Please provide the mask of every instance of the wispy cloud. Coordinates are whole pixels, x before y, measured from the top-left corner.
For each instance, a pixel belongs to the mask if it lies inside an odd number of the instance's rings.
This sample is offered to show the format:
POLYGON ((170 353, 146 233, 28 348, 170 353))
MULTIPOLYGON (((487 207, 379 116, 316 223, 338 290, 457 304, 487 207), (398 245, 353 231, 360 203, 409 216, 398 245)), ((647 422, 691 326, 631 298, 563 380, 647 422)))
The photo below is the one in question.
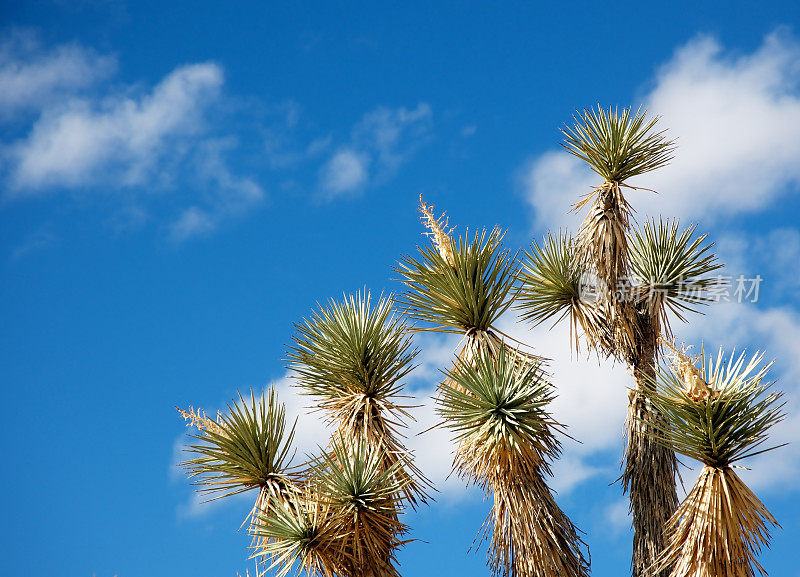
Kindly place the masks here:
POLYGON ((223 71, 215 64, 206 63, 180 67, 171 73, 149 92, 138 97, 108 95, 101 99, 75 98, 58 107, 45 109, 27 137, 11 145, 12 170, 10 179, 12 194, 16 196, 35 194, 56 187, 68 188, 113 183, 124 186, 140 185, 157 178, 163 163, 170 161, 176 147, 185 146, 189 137, 195 137, 202 130, 204 109, 218 97, 223 81, 223 71))
POLYGON ((264 190, 253 178, 236 174, 230 170, 225 160, 227 153, 236 146, 235 139, 209 139, 199 145, 194 159, 196 174, 201 184, 205 183, 214 193, 206 195, 204 206, 192 205, 185 209, 176 220, 170 224, 169 229, 173 240, 182 241, 188 238, 213 232, 223 220, 237 216, 262 203, 266 196, 264 190))
MULTIPOLYGON (((29 113, 27 123, 14 131, 18 136, 2 144, 4 200, 21 202, 32 197, 75 192, 87 199, 86 192, 96 191, 107 197, 119 198, 119 213, 135 216, 135 223, 145 223, 158 198, 171 198, 172 216, 161 215, 170 239, 180 241, 215 230, 221 222, 262 204, 266 193, 254 177, 233 170, 227 158, 238 145, 237 137, 223 132, 216 110, 225 109, 224 71, 213 61, 179 66, 152 87, 110 81, 116 65, 114 59, 75 44, 44 48, 33 33, 13 32, 0 44, 0 79, 8 88, 0 98, 0 120, 23 109, 29 113)), ((134 221, 124 216, 125 229, 134 221)))
MULTIPOLYGON (((709 36, 700 36, 677 50, 672 59, 658 70, 653 87, 641 99, 651 112, 662 116, 661 124, 679 142, 675 158, 669 166, 630 183, 657 189, 658 195, 643 191, 631 191, 632 201, 641 215, 661 213, 691 218, 702 216, 705 221, 761 210, 775 200, 800 186, 800 68, 800 44, 786 31, 780 30, 766 37, 762 45, 753 53, 735 56, 726 52, 717 40, 709 36)), ((550 152, 530 161, 522 172, 522 181, 538 227, 575 224, 575 219, 566 215, 566 208, 599 181, 579 161, 563 152, 550 152)))
POLYGON ((357 191, 365 185, 368 179, 368 170, 370 158, 367 154, 357 152, 352 149, 347 148, 337 151, 323 166, 320 177, 322 186, 326 193, 327 198, 331 199, 349 193, 357 191))
POLYGON ((116 59, 112 56, 98 54, 92 50, 76 44, 69 44, 50 48, 44 47, 35 31, 13 28, 0 43, 0 85, 3 89, 0 93, 0 121, 8 121, 18 118, 19 113, 35 113, 45 106, 53 104, 67 95, 74 94, 112 75, 116 69, 116 59))
POLYGON ((34 252, 48 248, 57 242, 58 238, 49 228, 45 226, 31 234, 18 246, 11 252, 11 260, 17 260, 25 257, 34 252))
POLYGON ((408 160, 429 135, 433 114, 431 107, 425 103, 420 103, 415 109, 380 107, 364 115, 351 131, 350 141, 335 151, 320 170, 320 187, 327 200, 357 193, 369 185, 380 185, 394 176, 401 165, 408 160))

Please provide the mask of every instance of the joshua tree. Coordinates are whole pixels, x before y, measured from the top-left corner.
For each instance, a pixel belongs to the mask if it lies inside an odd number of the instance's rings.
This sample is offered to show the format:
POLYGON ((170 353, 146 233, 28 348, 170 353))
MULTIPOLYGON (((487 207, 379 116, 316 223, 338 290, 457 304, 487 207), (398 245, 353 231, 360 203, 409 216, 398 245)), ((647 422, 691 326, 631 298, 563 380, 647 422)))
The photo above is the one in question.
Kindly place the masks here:
POLYGON ((669 366, 659 372, 650 401, 666 417, 653 432, 654 439, 703 464, 699 479, 667 524, 667 545, 658 560, 658 567, 663 570, 671 569, 670 577, 754 577, 756 568, 763 576, 767 574, 756 560, 756 554, 769 540, 768 525, 777 525, 775 519, 733 470, 733 464, 743 459, 775 448, 763 448, 769 428, 783 419, 781 394, 770 391, 772 383, 764 382, 770 365, 762 365, 763 354, 756 353, 746 363, 744 353, 737 356, 732 353, 726 361, 721 348, 715 362, 712 357, 689 358, 684 350, 677 350, 667 343, 672 352, 669 366))
POLYGON ((319 307, 298 325, 287 359, 301 392, 311 397, 335 432, 327 445, 301 465, 294 465, 293 431, 274 389, 239 397, 213 419, 200 410, 178 411, 196 430, 185 466, 204 494, 217 498, 255 490, 255 504, 245 520, 260 570, 325 577, 398 577, 396 551, 408 541, 402 511, 426 502, 430 484, 413 463, 402 434, 411 408, 404 403, 403 385, 416 355, 409 333, 423 330, 462 335, 453 364, 444 374, 436 399, 438 415, 455 436, 454 472, 492 497, 492 509, 479 535, 490 540, 489 564, 493 573, 505 577, 585 577, 589 564, 577 529, 558 506, 546 482, 552 461, 560 455, 562 427, 547 411, 554 394, 545 361, 497 328, 500 317, 514 305, 532 323, 568 318, 576 352, 583 336, 590 350, 630 366, 636 384, 629 397, 622 487, 629 493, 635 531, 632 566, 634 577, 753 577, 759 546, 766 544, 773 517, 733 471, 732 463, 763 451, 767 429, 783 418, 778 394, 770 393, 759 353, 745 364, 744 356, 703 360, 701 365, 670 344, 670 322, 709 300, 708 289, 717 281, 707 276, 721 266, 693 226, 681 231, 677 220, 646 220, 638 230, 631 227, 632 209, 623 195, 627 180, 666 165, 674 148, 644 112, 587 111, 567 130, 565 146, 605 180, 575 206, 591 208, 574 239, 565 233, 548 234, 541 245, 535 241, 522 262, 502 246, 503 232, 495 229, 453 239, 446 220, 420 199, 420 209, 432 246, 419 247, 419 258, 404 257, 397 268, 407 289, 399 301, 406 316, 420 324, 412 327, 394 313, 391 296, 373 304, 367 292, 319 307), (675 488, 676 451, 705 464, 699 480, 680 508, 675 488), (662 345, 669 352, 670 369, 658 371, 662 345))
POLYGON ((576 350, 580 331, 591 349, 605 357, 618 360, 630 366, 637 386, 630 392, 626 431, 626 446, 622 477, 624 492, 629 493, 634 531, 632 570, 634 577, 654 575, 650 569, 665 545, 663 527, 678 505, 675 483, 678 462, 672 449, 654 442, 650 433, 664 418, 648 399, 656 367, 659 337, 670 335, 669 315, 685 320, 683 314, 709 299, 704 291, 716 281, 706 275, 720 268, 704 236, 694 237, 695 227, 680 231, 678 221, 647 220, 640 230, 631 230, 632 209, 622 190, 638 190, 625 181, 668 164, 675 145, 655 128, 658 118, 646 120, 646 111, 596 109, 579 114, 573 127, 564 129, 566 150, 586 162, 604 181, 575 205, 575 210, 590 206, 575 239, 564 233, 548 234, 541 246, 536 241, 526 254, 519 278, 522 289, 517 303, 523 317, 535 324, 568 316, 576 350))
POLYGON ((589 570, 576 529, 555 502, 544 478, 550 474, 549 461, 561 452, 555 433, 559 427, 544 409, 553 396, 542 358, 509 345, 495 325, 499 318, 510 307, 517 291, 514 274, 518 259, 500 246, 503 235, 498 229, 476 233, 471 241, 468 233, 453 243, 443 216, 438 219, 420 197, 422 219, 433 241, 431 247, 419 247, 420 260, 404 256, 398 269, 408 290, 402 297, 405 314, 426 324, 414 329, 463 334, 463 343, 439 390, 439 411, 445 426, 456 432, 455 471, 469 483, 476 483, 494 500, 483 534, 491 534, 490 565, 494 573, 521 577, 582 576, 589 570))

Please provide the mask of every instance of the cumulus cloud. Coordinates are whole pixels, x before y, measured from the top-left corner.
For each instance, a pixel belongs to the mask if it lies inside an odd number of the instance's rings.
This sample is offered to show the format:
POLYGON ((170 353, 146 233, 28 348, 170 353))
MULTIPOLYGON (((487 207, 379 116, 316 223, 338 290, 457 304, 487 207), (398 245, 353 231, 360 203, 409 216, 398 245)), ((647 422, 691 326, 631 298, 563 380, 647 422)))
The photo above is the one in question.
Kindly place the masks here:
POLYGON ((391 178, 402 164, 408 160, 428 136, 433 114, 429 104, 421 103, 414 109, 380 107, 367 113, 352 129, 349 143, 335 151, 320 170, 320 186, 328 200, 358 192, 369 184, 379 185, 391 178))
MULTIPOLYGON (((643 191, 631 191, 629 195, 639 214, 664 214, 695 218, 703 215, 704 221, 760 210, 781 196, 797 190, 800 178, 800 89, 800 44, 784 30, 768 35, 761 46, 751 54, 732 55, 712 36, 700 36, 677 50, 670 61, 658 70, 652 87, 641 100, 651 112, 662 116, 661 124, 678 143, 675 158, 669 166, 630 182, 658 190, 658 195, 643 191)), ((568 206, 599 181, 579 161, 563 152, 551 152, 529 161, 522 173, 522 181, 538 227, 566 225, 574 226, 576 220, 566 215, 568 206)))

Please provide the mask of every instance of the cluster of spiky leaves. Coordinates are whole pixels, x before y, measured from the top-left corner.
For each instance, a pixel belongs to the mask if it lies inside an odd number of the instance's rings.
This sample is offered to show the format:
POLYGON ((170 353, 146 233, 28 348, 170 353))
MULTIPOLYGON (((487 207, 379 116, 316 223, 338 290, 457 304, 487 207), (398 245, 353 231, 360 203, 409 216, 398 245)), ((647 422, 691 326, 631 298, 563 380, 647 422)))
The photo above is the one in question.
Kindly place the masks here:
POLYGON ((420 259, 409 256, 402 257, 398 270, 402 275, 404 284, 410 289, 402 297, 404 312, 409 318, 423 322, 425 326, 414 329, 443 332, 462 333, 472 330, 488 331, 511 305, 514 292, 514 270, 516 258, 510 251, 502 248, 501 242, 504 234, 496 228, 491 231, 476 232, 470 242, 468 233, 454 241, 453 261, 452 265, 444 258, 435 245, 419 247, 420 259))
POLYGON ((640 108, 634 114, 630 108, 624 108, 621 113, 618 109, 603 109, 598 105, 597 110, 588 109, 574 118, 575 122, 572 127, 564 127, 562 131, 565 137, 564 148, 571 154, 585 161, 593 171, 609 182, 623 182, 630 178, 655 170, 668 164, 675 148, 674 142, 666 139, 665 130, 654 131, 659 117, 647 119, 647 111, 640 108))
POLYGON ((567 317, 569 321, 570 337, 576 351, 579 350, 579 335, 583 333, 591 348, 607 351, 613 344, 609 321, 602 308, 604 302, 594 297, 595 291, 588 268, 578 254, 574 241, 566 232, 560 232, 558 236, 548 233, 541 245, 535 240, 529 250, 523 252, 524 259, 517 275, 522 288, 514 306, 521 311, 521 318, 537 325, 553 318, 555 324, 567 317))
POLYGON ((396 473, 407 478, 402 484, 405 496, 412 505, 426 498, 425 488, 427 483, 420 471, 414 466, 402 442, 402 420, 412 418, 402 403, 402 380, 413 369, 412 362, 418 351, 413 349, 405 322, 393 314, 391 298, 381 297, 373 307, 370 294, 359 293, 340 302, 331 301, 295 327, 297 331, 289 353, 290 364, 302 393, 313 396, 319 408, 336 428, 335 437, 347 439, 363 439, 383 456, 385 469, 392 468, 395 463, 403 463, 396 473))
POLYGON ((457 356, 466 362, 478 354, 486 354, 495 359, 501 349, 521 363, 541 363, 543 359, 531 353, 508 345, 509 338, 495 327, 500 318, 511 306, 518 292, 516 281, 517 256, 502 248, 503 233, 497 227, 488 233, 484 230, 474 235, 471 241, 468 233, 454 241, 442 224, 442 218, 436 219, 432 212, 432 205, 426 205, 420 196, 420 210, 423 222, 429 229, 432 245, 418 247, 420 259, 407 256, 402 258, 397 269, 408 289, 402 296, 400 301, 405 315, 424 324, 412 330, 464 334, 463 345, 457 356), (450 252, 442 250, 442 246, 452 247, 450 252))
POLYGON ((402 478, 396 472, 403 464, 398 462, 387 470, 378 451, 374 451, 367 442, 338 439, 332 442, 330 449, 311 464, 310 481, 303 491, 287 502, 275 503, 262 518, 254 533, 263 543, 255 554, 264 558, 269 569, 279 568, 279 577, 304 571, 307 575, 386 576, 398 576, 394 551, 404 543, 400 538, 408 528, 397 518, 404 505, 398 496, 404 490, 402 478))
POLYGON ((543 476, 550 473, 549 461, 560 454, 560 444, 555 434, 560 428, 546 409, 553 397, 553 389, 542 366, 537 363, 521 363, 501 349, 496 357, 479 353, 469 363, 459 359, 448 373, 449 386, 442 387, 437 402, 444 426, 454 431, 457 446, 453 468, 465 481, 479 485, 493 498, 493 506, 482 533, 490 538, 489 563, 494 574, 537 577, 588 574, 588 566, 581 549, 582 543, 575 527, 555 502, 543 476))
POLYGON ((653 325, 652 332, 669 335, 669 313, 674 314, 680 321, 686 321, 684 313, 697 311, 697 305, 709 303, 708 289, 717 285, 718 279, 708 275, 722 267, 711 252, 713 244, 705 243, 706 235, 695 236, 695 227, 691 226, 681 231, 677 221, 647 221, 642 230, 633 232, 629 282, 617 286, 615 300, 606 298, 607 286, 581 258, 575 241, 566 233, 548 234, 542 243, 534 242, 529 250, 525 251, 522 265, 518 274, 521 290, 515 305, 521 312, 522 318, 536 325, 551 319, 557 322, 569 318, 572 338, 577 351, 579 328, 590 348, 604 355, 625 359, 634 358, 637 344, 644 336, 637 317, 641 316, 653 325))
POLYGON ((454 431, 458 448, 454 465, 457 472, 466 480, 486 488, 498 470, 509 471, 516 468, 526 476, 546 465, 546 458, 558 456, 560 446, 553 430, 558 427, 545 408, 553 399, 553 389, 542 366, 534 364, 519 365, 502 350, 495 361, 486 355, 477 355, 471 364, 456 358, 454 367, 447 373, 453 386, 442 388, 437 401, 439 414, 443 419, 444 426, 454 431))
POLYGON ((332 521, 334 513, 330 507, 320 496, 317 487, 307 484, 300 492, 293 494, 285 502, 276 502, 259 517, 259 522, 253 529, 254 537, 259 540, 260 546, 255 549, 254 556, 262 561, 266 571, 275 570, 278 577, 304 573, 311 577, 317 576, 324 577, 336 575, 342 572, 342 563, 347 553, 336 549, 335 544, 339 535, 338 529, 332 521))
POLYGON ((672 350, 670 368, 659 372, 651 402, 667 417, 653 435, 656 441, 704 464, 700 477, 690 493, 667 524, 668 543, 657 563, 657 570, 669 570, 671 577, 710 577, 720 575, 752 577, 756 571, 766 574, 755 558, 769 539, 768 525, 777 525, 776 520, 730 467, 733 463, 778 447, 764 448, 768 430, 783 419, 781 394, 771 390, 772 383, 764 382, 771 364, 762 364, 763 354, 757 352, 747 361, 744 354, 731 353, 727 361, 721 348, 716 358, 702 354, 701 367, 696 366, 698 359, 687 356, 686 352, 667 345, 672 350))
POLYGON ((726 359, 721 348, 716 358, 702 354, 699 359, 691 359, 685 352, 672 348, 671 369, 659 371, 656 390, 651 396, 651 401, 667 418, 657 438, 680 453, 711 467, 721 468, 768 450, 762 447, 768 438, 768 430, 783 418, 781 398, 782 394, 771 390, 772 382, 764 382, 771 364, 763 364, 763 353, 757 352, 747 360, 744 352, 737 355, 733 353, 726 359), (695 365, 700 360, 701 367, 695 365))
POLYGON ((656 324, 656 332, 670 336, 669 312, 685 323, 684 313, 697 311, 697 306, 711 301, 707 290, 720 284, 720 280, 709 275, 723 266, 712 252, 713 244, 704 243, 708 235, 695 235, 696 226, 692 225, 680 232, 678 219, 659 219, 658 225, 654 219, 646 222, 642 230, 633 230, 630 270, 636 294, 632 296, 639 305, 644 307, 656 324))
POLYGON ((294 455, 291 448, 295 430, 294 425, 287 430, 285 408, 278 400, 274 388, 270 388, 267 394, 257 398, 251 389, 250 399, 245 399, 240 393, 238 399, 229 404, 227 414, 219 414, 216 420, 207 417, 200 411, 180 412, 198 429, 198 433, 191 436, 198 442, 187 447, 187 451, 198 456, 182 463, 191 478, 196 478, 200 493, 213 494, 218 493, 212 500, 259 488, 260 499, 283 498, 292 484, 290 462, 294 455))

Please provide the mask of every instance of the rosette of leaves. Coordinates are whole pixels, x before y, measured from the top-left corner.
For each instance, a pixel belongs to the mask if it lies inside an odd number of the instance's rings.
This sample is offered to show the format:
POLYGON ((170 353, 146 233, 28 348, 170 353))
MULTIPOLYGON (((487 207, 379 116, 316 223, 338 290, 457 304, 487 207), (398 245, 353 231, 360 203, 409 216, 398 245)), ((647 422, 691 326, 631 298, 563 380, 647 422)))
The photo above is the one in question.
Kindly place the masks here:
POLYGON ((582 552, 582 542, 575 527, 555 502, 544 477, 550 473, 549 461, 560 454, 560 444, 555 434, 560 428, 546 409, 553 397, 553 389, 541 365, 515 362, 514 358, 501 348, 495 359, 481 352, 468 363, 458 358, 447 376, 455 385, 443 388, 437 400, 437 409, 445 427, 453 431, 457 445, 453 469, 468 483, 478 484, 494 501, 481 535, 490 538, 489 564, 494 574, 527 577, 588 576, 588 563, 582 552))
POLYGON ((260 514, 258 522, 252 529, 256 544, 253 555, 265 569, 259 576, 273 569, 277 577, 305 574, 311 577, 331 577, 344 574, 344 566, 350 562, 346 552, 337 547, 341 537, 336 521, 336 513, 325 500, 321 499, 316 486, 307 483, 300 491, 293 493, 289 499, 271 504, 268 510, 260 514))
POLYGON ((295 327, 297 331, 289 352, 290 367, 302 393, 313 396, 316 406, 336 428, 334 437, 355 443, 363 441, 382 457, 383 468, 396 474, 404 496, 412 506, 427 499, 426 488, 430 485, 413 463, 409 451, 404 447, 401 429, 406 426, 404 420, 414 418, 408 413, 409 406, 403 403, 403 380, 413 368, 412 362, 418 352, 413 348, 404 321, 392 311, 392 299, 380 297, 373 307, 370 292, 345 297, 341 302, 331 300, 326 307, 320 307, 295 327))
POLYGON ((574 206, 575 210, 591 206, 578 232, 578 246, 583 256, 594 268, 601 279, 610 287, 616 287, 618 278, 627 275, 628 253, 628 241, 627 236, 632 210, 622 191, 626 186, 625 181, 666 165, 672 157, 674 143, 665 137, 665 131, 654 131, 658 118, 647 119, 645 110, 640 109, 634 114, 631 109, 604 109, 598 106, 596 110, 587 110, 575 117, 573 126, 562 129, 565 139, 563 146, 571 154, 585 161, 604 181, 574 206))
POLYGON ((458 358, 467 361, 479 352, 495 359, 502 350, 519 362, 540 362, 542 358, 509 346, 506 341, 507 336, 497 329, 498 320, 511 306, 517 291, 514 272, 517 265, 517 255, 502 247, 503 232, 496 228, 477 232, 470 238, 469 231, 456 239, 452 238, 443 214, 439 219, 435 218, 432 205, 426 205, 420 197, 421 220, 429 230, 432 245, 418 247, 418 257, 403 256, 397 268, 407 289, 400 300, 405 316, 421 323, 412 330, 462 334, 464 339, 458 358))
POLYGON ((773 383, 766 380, 771 363, 763 365, 763 353, 757 352, 747 360, 744 353, 725 356, 721 348, 716 358, 701 356, 701 367, 696 366, 698 359, 688 357, 684 350, 672 349, 670 366, 659 372, 651 402, 666 418, 654 433, 654 439, 703 464, 698 481, 667 524, 668 544, 658 560, 656 570, 668 570, 671 577, 708 577, 724 575, 734 577, 753 577, 757 572, 767 575, 756 558, 762 546, 769 544, 769 527, 777 525, 776 520, 736 473, 733 466, 742 460, 778 448, 767 445, 769 429, 784 418, 782 394, 772 390, 773 383))
POLYGON ((287 428, 285 408, 279 401, 273 386, 257 398, 251 389, 249 399, 240 395, 228 405, 227 412, 218 414, 216 419, 208 418, 202 410, 179 411, 189 424, 197 429, 197 433, 190 436, 197 442, 186 447, 186 451, 196 456, 183 462, 190 478, 194 478, 200 493, 206 494, 213 500, 252 490, 258 491, 254 506, 248 517, 252 528, 257 522, 259 514, 267 510, 272 502, 282 503, 291 498, 296 489, 297 478, 291 466, 293 456, 292 443, 295 431, 295 424, 287 428))
POLYGON ((404 465, 399 461, 386 470, 381 454, 362 440, 356 442, 338 437, 323 454, 312 461, 304 492, 298 492, 290 502, 274 503, 255 529, 260 544, 254 555, 264 558, 271 568, 280 568, 279 576, 303 572, 310 576, 373 577, 397 577, 395 551, 406 542, 401 538, 409 529, 397 518, 404 505, 400 497, 408 480, 396 472, 404 465))

